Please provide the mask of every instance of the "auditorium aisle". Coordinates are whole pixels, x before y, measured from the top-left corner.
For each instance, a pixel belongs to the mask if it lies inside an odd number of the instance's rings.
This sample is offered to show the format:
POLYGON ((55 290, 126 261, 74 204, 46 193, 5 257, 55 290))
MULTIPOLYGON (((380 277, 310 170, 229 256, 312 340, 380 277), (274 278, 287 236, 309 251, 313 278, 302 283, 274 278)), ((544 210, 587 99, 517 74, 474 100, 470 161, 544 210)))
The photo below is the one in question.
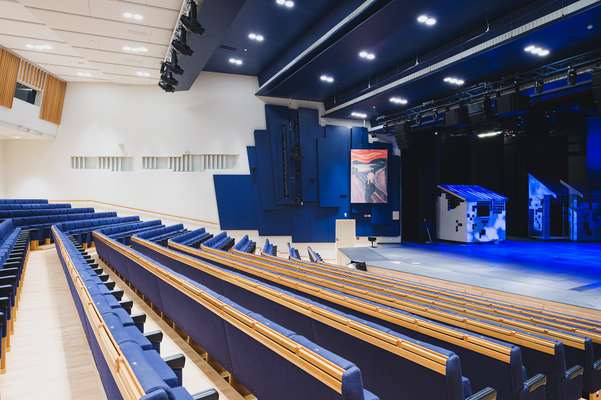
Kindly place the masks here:
POLYGON ((106 398, 105 394, 78 316, 54 246, 48 246, 41 250, 30 253, 14 329, 14 334, 11 339, 11 350, 8 354, 6 374, 0 376, 0 400, 25 400, 43 398, 51 399, 98 400, 106 398))
MULTIPOLYGON (((70 400, 102 400, 106 398, 95 364, 54 246, 44 246, 41 250, 30 252, 29 261, 26 272, 10 351, 8 355, 6 373, 0 376, 0 400, 31 400, 40 398, 70 400)), ((212 387, 219 391, 220 399, 231 400, 242 400, 241 396, 236 392, 188 345, 168 326, 161 320, 125 285, 116 278, 117 285, 125 290, 125 297, 134 300, 134 312, 144 311, 148 316, 145 326, 147 330, 161 329, 164 333, 162 345, 162 356, 184 353, 187 359, 184 371, 184 385, 193 393, 212 387)))

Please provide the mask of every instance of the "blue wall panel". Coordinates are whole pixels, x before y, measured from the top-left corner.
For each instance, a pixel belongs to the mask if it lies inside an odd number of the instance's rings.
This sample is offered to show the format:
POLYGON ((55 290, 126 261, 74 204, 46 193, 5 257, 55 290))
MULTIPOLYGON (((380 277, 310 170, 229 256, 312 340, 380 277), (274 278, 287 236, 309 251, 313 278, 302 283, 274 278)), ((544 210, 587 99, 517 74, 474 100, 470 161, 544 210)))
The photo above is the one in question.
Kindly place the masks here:
POLYGON ((319 199, 321 207, 344 207, 350 200, 350 150, 351 140, 350 129, 345 127, 328 125, 325 129, 324 134, 318 141, 319 171, 319 199))
POLYGON ((298 192, 296 178, 296 162, 292 155, 297 146, 295 134, 295 129, 297 125, 297 112, 281 106, 266 105, 267 130, 269 134, 271 153, 273 186, 275 190, 274 197, 276 205, 290 205, 295 204, 300 194, 298 192))
POLYGON ((267 131, 255 131, 254 135, 255 139, 255 157, 256 169, 254 173, 257 186, 259 205, 264 209, 270 210, 276 208, 276 205, 274 196, 275 192, 273 182, 271 152, 269 137, 267 131))
POLYGON ((592 190, 601 190, 601 117, 588 118, 587 153, 587 167, 589 174, 589 184, 592 190))
POLYGON ((298 118, 300 138, 300 146, 302 159, 301 163, 302 177, 302 197, 304 202, 314 202, 318 201, 318 170, 317 147, 317 142, 319 137, 323 136, 323 127, 319 125, 319 118, 317 110, 307 109, 302 108, 298 110, 298 118))
POLYGON ((254 229, 258 226, 256 192, 251 175, 214 175, 214 182, 220 222, 221 229, 242 229, 247 230, 254 229), (245 195, 241 196, 242 192, 245 195))

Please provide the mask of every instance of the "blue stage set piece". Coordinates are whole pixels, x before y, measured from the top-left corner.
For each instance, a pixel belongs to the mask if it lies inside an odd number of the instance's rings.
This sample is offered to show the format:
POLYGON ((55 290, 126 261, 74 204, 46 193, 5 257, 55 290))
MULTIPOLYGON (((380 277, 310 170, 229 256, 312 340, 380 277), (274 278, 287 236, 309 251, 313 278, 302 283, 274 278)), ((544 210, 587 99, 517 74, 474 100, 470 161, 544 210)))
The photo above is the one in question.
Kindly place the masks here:
POLYGON ((502 241, 506 239, 506 206, 507 198, 490 190, 477 185, 439 185, 437 204, 437 231, 438 239, 465 243, 502 241))
POLYGON ((394 215, 400 211, 400 157, 394 156, 391 143, 369 143, 367 129, 336 126, 320 126, 318 110, 304 109, 294 110, 279 106, 266 105, 267 130, 255 131, 255 146, 247 147, 250 175, 215 175, 214 180, 221 228, 232 230, 258 230, 261 236, 292 236, 293 242, 335 242, 335 219, 356 218, 357 236, 399 237, 400 225, 394 215), (388 149, 388 204, 350 204, 350 149, 388 149))

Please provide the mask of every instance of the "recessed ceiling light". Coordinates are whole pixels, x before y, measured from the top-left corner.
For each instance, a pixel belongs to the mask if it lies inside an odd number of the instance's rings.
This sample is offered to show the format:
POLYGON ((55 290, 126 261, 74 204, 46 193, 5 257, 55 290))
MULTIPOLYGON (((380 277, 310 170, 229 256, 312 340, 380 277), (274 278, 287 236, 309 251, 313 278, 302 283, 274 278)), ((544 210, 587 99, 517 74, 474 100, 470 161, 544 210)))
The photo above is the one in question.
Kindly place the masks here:
POLYGON ((122 14, 124 18, 133 20, 137 21, 141 21, 145 18, 140 14, 129 12, 125 12, 122 14))
POLYGON ((391 97, 389 100, 391 103, 400 105, 404 105, 408 104, 408 100, 400 97, 391 97))
POLYGON ((290 0, 276 0, 276 4, 288 8, 293 8, 295 4, 294 1, 290 0))
POLYGON ((587 30, 592 30, 594 27, 594 25, 592 24, 590 24, 586 26, 587 30))
POLYGON ((359 53, 359 57, 366 60, 371 61, 372 61, 376 58, 375 54, 364 50, 359 53))
POLYGON ((265 41, 264 40, 264 36, 263 35, 251 32, 251 33, 248 34, 248 38, 254 41, 261 42, 265 41))
POLYGON ((26 46, 28 49, 37 50, 51 50, 52 48, 52 46, 48 44, 26 44, 26 46))
POLYGON ((136 74, 137 76, 142 77, 149 77, 151 76, 149 72, 139 71, 137 71, 136 74))
POLYGON ((444 82, 457 86, 461 86, 465 84, 465 81, 462 79, 454 77, 446 77, 445 79, 444 77, 444 82))
POLYGON ((144 53, 148 52, 148 50, 147 48, 142 46, 138 47, 127 46, 123 46, 122 49, 123 51, 135 53, 144 53))
POLYGON ((359 112, 352 112, 350 117, 362 119, 366 119, 367 118, 367 114, 359 112))
POLYGON ((236 58, 229 58, 229 63, 232 64, 239 66, 243 65, 243 60, 236 58))
POLYGON ((334 78, 333 77, 329 75, 324 74, 320 76, 320 80, 323 82, 330 83, 330 84, 334 82, 334 78))
POLYGON ((418 15, 417 21, 421 24, 428 26, 432 26, 436 25, 437 21, 436 18, 423 14, 419 16, 418 15))
POLYGON ((78 72, 77 75, 81 77, 90 77, 93 75, 89 72, 78 72))
POLYGON ((550 50, 534 45, 530 45, 525 48, 524 49, 525 52, 542 57, 544 57, 550 54, 550 50))

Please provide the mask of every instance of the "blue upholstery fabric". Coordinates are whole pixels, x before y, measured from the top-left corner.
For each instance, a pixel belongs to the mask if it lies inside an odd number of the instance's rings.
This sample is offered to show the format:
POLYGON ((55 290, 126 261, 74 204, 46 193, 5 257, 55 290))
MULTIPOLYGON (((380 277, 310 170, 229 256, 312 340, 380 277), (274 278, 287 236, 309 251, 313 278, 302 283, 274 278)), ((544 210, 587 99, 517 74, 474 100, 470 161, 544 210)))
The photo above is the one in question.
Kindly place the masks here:
POLYGON ((0 210, 0 219, 42 216, 61 215, 92 213, 95 211, 94 208, 58 208, 54 209, 44 209, 22 210, 0 210))
POLYGON ((105 323, 116 340, 120 348, 133 370, 145 393, 142 399, 165 400, 192 400, 192 396, 183 388, 179 386, 176 375, 153 348, 151 343, 146 339, 134 325, 133 321, 110 294, 92 269, 65 234, 57 230, 61 240, 67 250, 67 255, 59 250, 58 253, 85 332, 108 399, 123 399, 116 384, 101 350, 84 312, 81 301, 68 272, 65 257, 69 257, 74 263, 105 323))
POLYGON ((201 228, 182 234, 176 236, 170 239, 171 241, 176 243, 183 244, 196 247, 199 244, 204 242, 212 237, 211 233, 206 232, 205 228, 201 228))
POLYGON ((164 266, 159 267, 203 291, 208 295, 224 302, 231 307, 263 323, 269 323, 271 328, 323 355, 337 365, 345 369, 343 382, 342 395, 331 390, 325 385, 209 310, 172 286, 146 271, 143 267, 121 255, 117 256, 115 250, 98 241, 97 250, 103 259, 110 260, 112 266, 121 273, 127 269, 128 280, 146 296, 153 296, 149 291, 159 289, 158 304, 152 302, 195 341, 204 348, 226 369, 233 372, 237 380, 243 384, 260 399, 271 400, 330 399, 361 400, 378 398, 364 392, 361 376, 357 366, 323 349, 319 346, 272 322, 259 315, 254 314, 228 299, 164 266), (155 281, 154 285, 150 284, 151 278, 155 281))
POLYGON ((227 233, 225 232, 221 232, 209 240, 207 240, 204 244, 205 246, 213 248, 220 242, 227 238, 227 233))
POLYGON ((176 224, 178 225, 167 226, 169 227, 160 228, 135 235, 139 238, 151 240, 155 237, 157 237, 173 232, 178 232, 184 230, 183 224, 176 224))
POLYGON ((49 200, 45 199, 0 199, 0 204, 47 204, 49 200))
POLYGON ((46 209, 69 208, 71 208, 71 204, 66 203, 62 203, 46 204, 45 203, 39 204, 12 204, 0 203, 0 210, 23 210, 46 209))

